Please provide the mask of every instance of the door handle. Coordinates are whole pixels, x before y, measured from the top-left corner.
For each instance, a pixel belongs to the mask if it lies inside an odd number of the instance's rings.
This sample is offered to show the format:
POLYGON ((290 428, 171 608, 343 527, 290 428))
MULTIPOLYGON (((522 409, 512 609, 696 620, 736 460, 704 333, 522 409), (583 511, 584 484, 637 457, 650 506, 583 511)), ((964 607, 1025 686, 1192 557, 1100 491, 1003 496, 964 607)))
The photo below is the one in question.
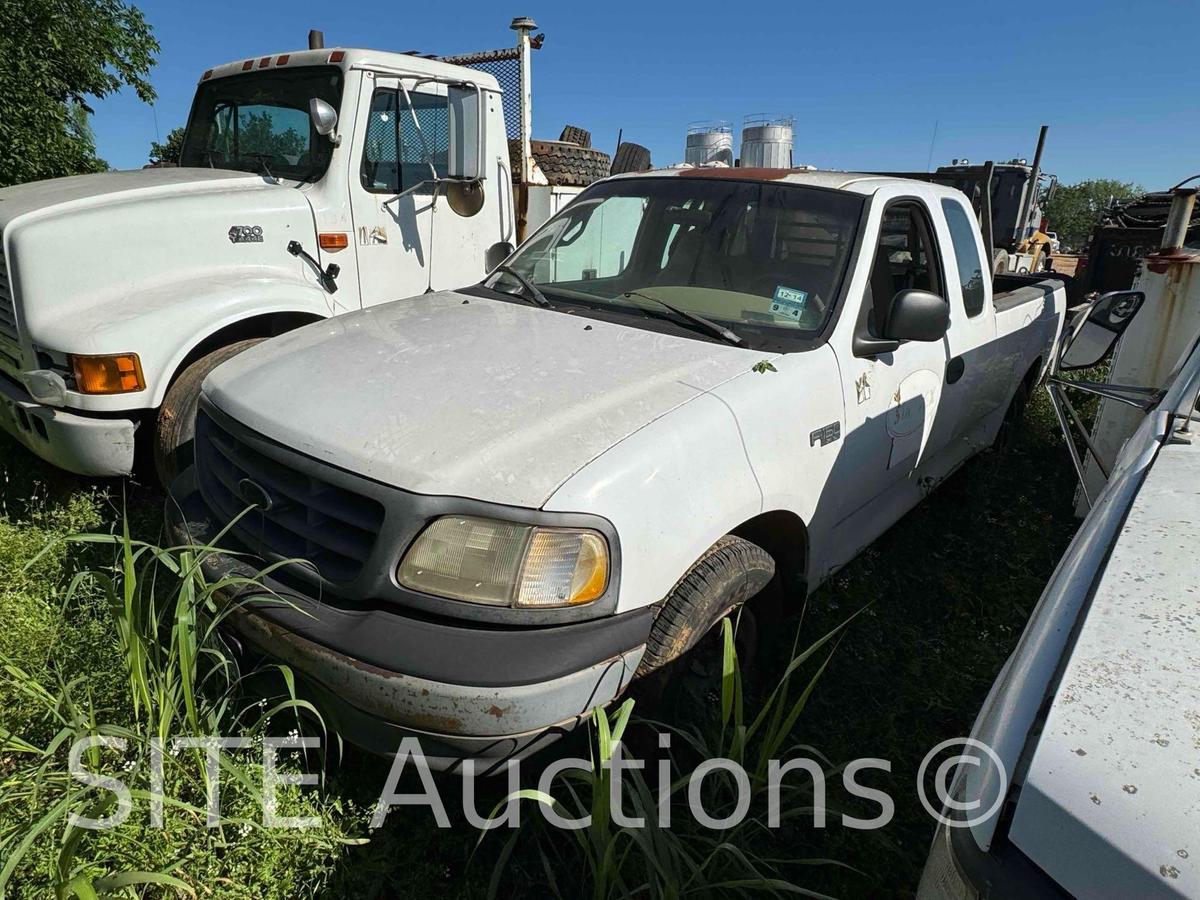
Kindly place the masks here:
POLYGON ((947 364, 945 379, 947 384, 953 384, 960 380, 965 370, 965 362, 962 356, 952 358, 947 364))

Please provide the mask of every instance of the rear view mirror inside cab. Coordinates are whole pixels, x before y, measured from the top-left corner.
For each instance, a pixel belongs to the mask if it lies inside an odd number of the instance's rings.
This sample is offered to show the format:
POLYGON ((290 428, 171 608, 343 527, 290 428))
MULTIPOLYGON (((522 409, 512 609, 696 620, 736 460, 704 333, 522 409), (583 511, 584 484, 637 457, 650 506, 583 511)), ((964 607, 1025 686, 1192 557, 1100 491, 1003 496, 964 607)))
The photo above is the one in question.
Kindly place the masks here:
POLYGON ((698 209, 681 206, 671 206, 663 211, 663 218, 666 223, 672 225, 704 227, 708 225, 712 218, 712 212, 708 210, 698 209))

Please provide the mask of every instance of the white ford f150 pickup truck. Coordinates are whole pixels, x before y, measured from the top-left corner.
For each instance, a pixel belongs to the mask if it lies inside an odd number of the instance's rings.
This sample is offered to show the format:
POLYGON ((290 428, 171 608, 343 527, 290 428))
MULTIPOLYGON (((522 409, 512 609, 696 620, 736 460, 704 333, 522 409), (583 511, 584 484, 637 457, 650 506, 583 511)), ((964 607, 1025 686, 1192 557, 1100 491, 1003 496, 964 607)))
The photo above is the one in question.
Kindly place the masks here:
MULTIPOLYGON (((525 754, 621 693, 631 680, 680 656, 725 615, 779 576, 810 591, 893 523, 1018 415, 1061 329, 1065 299, 1060 281, 1008 278, 1012 290, 993 297, 983 242, 967 199, 952 189, 902 179, 787 170, 691 169, 613 178, 590 187, 477 286, 380 306, 299 329, 241 354, 209 375, 201 396, 195 465, 174 482, 167 509, 172 531, 180 541, 207 541, 229 525, 227 547, 269 560, 305 559, 277 570, 272 584, 288 601, 262 596, 232 618, 244 644, 292 664, 344 735, 367 748, 393 749, 401 735, 418 733, 432 762, 525 754)), ((214 555, 206 563, 213 578, 245 564, 232 555, 214 555)))

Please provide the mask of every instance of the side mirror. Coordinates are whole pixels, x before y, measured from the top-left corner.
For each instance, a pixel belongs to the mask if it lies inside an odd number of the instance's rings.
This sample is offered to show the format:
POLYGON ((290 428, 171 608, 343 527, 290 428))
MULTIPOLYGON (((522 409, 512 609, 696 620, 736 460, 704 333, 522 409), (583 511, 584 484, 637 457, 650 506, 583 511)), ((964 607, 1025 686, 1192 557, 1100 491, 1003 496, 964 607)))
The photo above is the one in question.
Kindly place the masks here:
POLYGON ((509 257, 515 250, 514 246, 509 242, 504 241, 493 244, 489 247, 485 254, 485 267, 488 272, 493 271, 509 257))
POLYGON ((338 115, 335 109, 327 102, 319 98, 311 98, 309 104, 309 114, 315 131, 322 136, 333 137, 336 144, 336 138, 334 134, 338 121, 338 115))
POLYGON ((1138 291, 1114 291, 1098 297, 1072 326, 1070 334, 1063 342, 1058 364, 1059 370, 1072 370, 1090 368, 1103 362, 1112 352, 1118 339, 1127 328, 1145 301, 1145 293, 1138 291))
POLYGON ((891 303, 886 322, 883 327, 883 335, 885 339, 896 341, 917 341, 928 342, 940 340, 948 331, 950 314, 948 301, 936 294, 920 290, 905 290, 897 293, 891 303))
POLYGON ((486 178, 485 160, 486 156, 485 100, 483 91, 474 85, 450 85, 448 89, 449 119, 449 142, 447 168, 447 178, 454 180, 478 181, 486 178))

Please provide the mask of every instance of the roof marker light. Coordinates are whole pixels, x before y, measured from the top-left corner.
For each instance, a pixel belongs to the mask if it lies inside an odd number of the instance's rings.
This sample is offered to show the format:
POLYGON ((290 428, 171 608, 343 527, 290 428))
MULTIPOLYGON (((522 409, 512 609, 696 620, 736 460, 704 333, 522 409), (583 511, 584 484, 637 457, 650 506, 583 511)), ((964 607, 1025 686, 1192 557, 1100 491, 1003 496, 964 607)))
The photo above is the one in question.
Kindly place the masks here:
POLYGON ((242 71, 250 70, 253 66, 253 60, 246 60, 242 65, 242 71))
POLYGON ((211 77, 213 73, 213 69, 207 69, 203 74, 201 80, 207 80, 211 77))
POLYGON ((344 59, 345 53, 343 50, 335 50, 330 55, 328 61, 330 63, 340 63, 344 59))
POLYGON ((276 61, 276 65, 286 65, 290 58, 290 54, 283 54, 278 57, 276 61))
POLYGON ((268 66, 272 59, 268 56, 260 59, 259 64, 259 68, 264 68, 268 66))

